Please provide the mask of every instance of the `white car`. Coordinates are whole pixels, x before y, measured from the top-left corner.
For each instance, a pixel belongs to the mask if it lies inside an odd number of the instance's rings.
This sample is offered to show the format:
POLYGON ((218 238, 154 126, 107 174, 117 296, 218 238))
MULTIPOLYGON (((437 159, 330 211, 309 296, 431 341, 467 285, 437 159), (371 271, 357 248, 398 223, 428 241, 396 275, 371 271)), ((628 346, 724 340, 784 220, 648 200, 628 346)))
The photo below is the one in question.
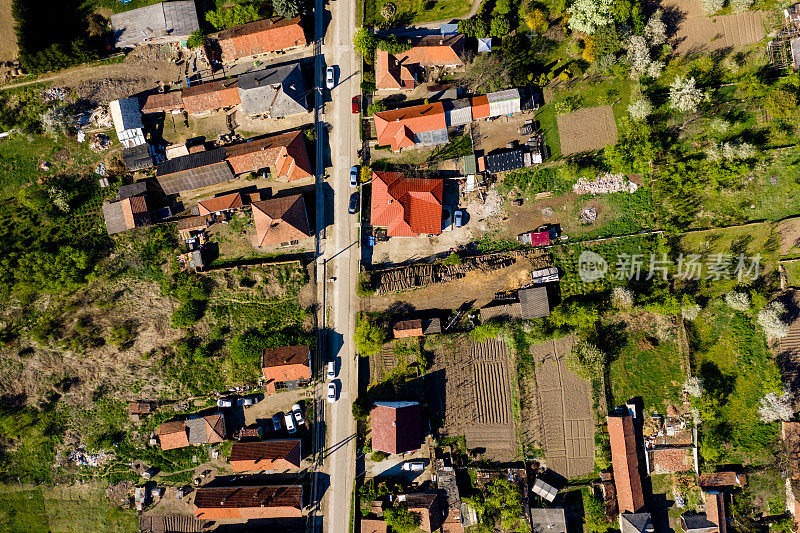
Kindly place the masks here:
POLYGON ((350 186, 353 187, 357 187, 358 185, 358 166, 353 166, 350 170, 350 186))
POLYGON ((326 78, 325 82, 326 84, 326 88, 330 90, 334 88, 335 83, 334 78, 334 69, 332 66, 328 66, 326 70, 326 78))
POLYGON ((335 362, 330 360, 327 364, 327 378, 330 380, 335 378, 336 377, 335 366, 335 362))
POLYGON ((295 433, 297 428, 296 427, 291 413, 287 413, 284 415, 284 419, 288 433, 295 433))
POLYGON ((303 417, 301 405, 297 404, 292 404, 292 411, 295 420, 298 425, 304 425, 305 422, 303 417))
POLYGON ((228 408, 233 407, 233 401, 229 399, 218 399, 217 402, 217 406, 223 408, 228 408))
POLYGON ((424 470, 424 463, 421 461, 409 461, 411 462, 406 462, 401 466, 402 470, 407 471, 412 471, 416 472, 424 470))
POLYGON ((457 228, 461 228, 463 225, 463 214, 461 210, 456 210, 454 214, 454 226, 457 228))
POLYGON ((327 399, 328 403, 335 403, 337 399, 337 388, 335 383, 332 382, 328 384, 327 399))

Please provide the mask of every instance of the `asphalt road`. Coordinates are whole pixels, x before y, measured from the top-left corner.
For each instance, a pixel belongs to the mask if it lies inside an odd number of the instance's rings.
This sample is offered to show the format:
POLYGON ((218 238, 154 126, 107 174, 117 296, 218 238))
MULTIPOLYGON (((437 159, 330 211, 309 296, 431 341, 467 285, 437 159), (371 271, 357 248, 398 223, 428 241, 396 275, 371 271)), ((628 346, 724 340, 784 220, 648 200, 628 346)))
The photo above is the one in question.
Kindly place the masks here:
POLYGON ((333 226, 328 229, 324 245, 326 311, 328 358, 336 361, 338 397, 336 404, 327 404, 326 417, 327 434, 323 451, 324 470, 329 476, 329 485, 323 495, 324 532, 341 533, 349 531, 352 513, 351 509, 355 470, 355 423, 352 413, 352 403, 357 395, 357 363, 353 340, 356 304, 355 288, 358 272, 357 262, 359 250, 355 215, 348 214, 349 197, 354 190, 349 186, 349 170, 356 162, 356 152, 360 144, 357 116, 351 113, 351 99, 360 92, 360 61, 356 58, 352 43, 356 27, 355 0, 334 0, 329 4, 332 18, 328 27, 323 47, 326 65, 334 67, 336 84, 326 105, 326 120, 332 127, 328 138, 332 163, 327 181, 333 192, 333 226))

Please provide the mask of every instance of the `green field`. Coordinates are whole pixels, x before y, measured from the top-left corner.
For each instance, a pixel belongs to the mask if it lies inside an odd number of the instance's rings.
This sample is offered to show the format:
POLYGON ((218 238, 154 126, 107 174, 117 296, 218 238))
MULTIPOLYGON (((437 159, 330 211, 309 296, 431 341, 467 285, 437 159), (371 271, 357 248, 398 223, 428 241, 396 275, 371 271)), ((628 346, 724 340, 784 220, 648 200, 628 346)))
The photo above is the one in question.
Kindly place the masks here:
MULTIPOLYGON (((448 20, 465 16, 469 12, 471 5, 465 0, 391 0, 397 9, 395 18, 406 24, 448 20)), ((364 0, 364 12, 365 24, 378 26, 387 21, 381 14, 381 8, 386 2, 382 0, 364 0)))
POLYGON ((624 403, 632 397, 642 396, 645 409, 652 409, 662 413, 668 403, 677 404, 680 400, 680 390, 687 377, 681 367, 678 346, 672 342, 660 342, 641 333, 630 336, 610 366, 610 375, 615 405, 624 403))

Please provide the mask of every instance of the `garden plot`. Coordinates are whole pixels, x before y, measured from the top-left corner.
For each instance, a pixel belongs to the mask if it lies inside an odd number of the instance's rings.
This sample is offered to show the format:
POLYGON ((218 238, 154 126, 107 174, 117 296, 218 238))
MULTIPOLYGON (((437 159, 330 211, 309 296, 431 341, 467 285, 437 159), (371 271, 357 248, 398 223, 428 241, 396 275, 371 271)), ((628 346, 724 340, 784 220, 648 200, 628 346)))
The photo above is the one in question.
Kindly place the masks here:
POLYGON ((561 339, 548 341, 531 347, 531 353, 535 361, 535 389, 529 412, 523 412, 523 419, 528 430, 528 438, 532 437, 543 447, 546 465, 561 475, 571 479, 594 472, 594 445, 595 423, 591 386, 566 366, 565 358, 576 341, 575 337, 566 337, 561 339))
MULTIPOLYGON (((439 336, 432 367, 426 378, 430 403, 442 422, 440 433, 444 436, 465 436, 469 448, 479 450, 488 459, 498 461, 508 461, 516 458, 516 443, 514 419, 511 407, 513 383, 508 360, 509 350, 505 341, 494 339, 476 344, 463 335, 439 336)), ((426 339, 426 349, 430 345, 426 339)))
POLYGON ((792 319, 789 325, 788 333, 773 346, 773 352, 776 356, 783 376, 783 382, 796 394, 800 388, 800 317, 797 312, 800 307, 800 291, 790 290, 785 293, 781 299, 786 306, 792 319))
POLYGON ((761 41, 765 37, 764 26, 768 14, 763 11, 756 11, 735 15, 727 15, 708 17, 705 12, 699 0, 663 0, 661 5, 666 14, 666 19, 672 21, 676 28, 673 40, 677 47, 677 51, 682 54, 703 52, 728 48, 737 48, 761 41))
POLYGON ((613 110, 610 105, 587 108, 582 108, 570 113, 557 116, 557 121, 562 155, 567 155, 603 149, 608 145, 615 145, 618 139, 617 127, 614 118, 613 110))

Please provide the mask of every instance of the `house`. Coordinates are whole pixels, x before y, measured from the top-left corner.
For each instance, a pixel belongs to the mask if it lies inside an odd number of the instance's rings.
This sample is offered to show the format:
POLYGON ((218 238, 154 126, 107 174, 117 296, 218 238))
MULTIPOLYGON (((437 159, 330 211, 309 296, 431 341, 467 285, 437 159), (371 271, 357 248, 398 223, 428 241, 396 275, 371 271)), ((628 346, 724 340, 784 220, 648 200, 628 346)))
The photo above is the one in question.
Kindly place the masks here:
POLYGON ((424 67, 459 67, 464 65, 461 55, 463 54, 465 39, 464 35, 454 35, 446 36, 428 35, 414 42, 409 50, 395 55, 400 64, 411 65, 418 65, 424 67))
POLYGON ((289 19, 276 17, 257 21, 226 29, 218 33, 218 39, 223 61, 230 61, 262 54, 299 47, 307 44, 300 17, 289 19))
POLYGON ((412 90, 416 85, 416 80, 414 75, 408 65, 401 64, 394 55, 380 49, 376 49, 375 54, 375 81, 377 90, 412 90))
POLYGON ((292 195, 251 202, 253 221, 255 227, 254 246, 259 247, 282 244, 292 245, 311 236, 310 227, 304 199, 301 194, 292 195))
POLYGON ((388 527, 385 521, 381 520, 369 519, 360 519, 360 533, 388 533, 388 527))
POLYGON ((739 474, 729 471, 722 472, 704 473, 699 475, 699 486, 703 488, 728 487, 742 487, 746 485, 747 481, 747 476, 743 474, 739 474))
POLYGON ((143 114, 166 113, 173 113, 180 112, 184 107, 181 91, 171 91, 169 92, 159 93, 148 95, 141 111, 143 114))
POLYGON ((686 533, 727 533, 727 526, 725 496, 723 492, 715 490, 704 490, 703 494, 705 501, 705 513, 684 513, 681 517, 681 526, 686 533))
POLYGON ((688 512, 681 515, 680 522, 682 530, 687 533, 719 533, 719 528, 712 522, 708 518, 705 513, 688 513, 688 512))
POLYGON ((530 508, 530 517, 533 532, 542 533, 568 533, 564 508, 530 508))
POLYGON ((181 90, 181 97, 185 110, 190 114, 196 115, 233 107, 241 103, 238 87, 238 79, 223 79, 199 84, 188 87, 181 90))
POLYGON ((627 411, 609 414, 607 421, 611 450, 613 471, 619 511, 621 513, 637 513, 644 508, 644 502, 634 421, 631 415, 627 411))
POLYGON ((392 151, 398 152, 402 149, 417 146, 434 146, 448 143, 447 128, 443 104, 439 102, 433 103, 375 113, 374 117, 378 146, 390 146, 392 151))
POLYGON ((212 198, 198 202, 199 214, 202 216, 236 210, 243 207, 243 198, 241 194, 237 192, 212 198))
POLYGON ((145 195, 143 194, 122 199, 123 200, 112 202, 104 202, 102 206, 102 210, 108 234, 111 235, 140 227, 151 225, 151 219, 145 195))
POLYGON ((178 220, 177 227, 178 232, 181 238, 185 240, 191 238, 193 233, 205 231, 208 225, 208 218, 205 216, 194 216, 183 218, 178 220))
POLYGON ((438 495, 433 493, 413 493, 409 494, 401 494, 396 496, 396 504, 405 504, 410 512, 419 516, 420 520, 419 529, 430 533, 437 530, 442 526, 443 518, 438 502, 438 495))
POLYGON ((234 174, 240 174, 259 171, 269 168, 274 178, 281 180, 291 181, 304 178, 310 178, 314 176, 309 160, 305 142, 301 130, 250 140, 244 143, 225 146, 226 159, 233 169, 234 174))
POLYGON ((373 226, 386 227, 388 237, 406 237, 424 235, 439 235, 442 229, 442 204, 445 184, 441 178, 408 178, 403 173, 391 172, 373 172, 372 179, 371 212, 371 222, 373 226))
POLYGON ((665 447, 659 446, 651 449, 647 450, 650 474, 659 474, 685 472, 694 470, 694 458, 693 447, 665 447))
POLYGON ((250 486, 203 487, 198 488, 195 495, 194 503, 195 517, 206 520, 246 520, 276 518, 301 518, 303 506, 302 499, 302 487, 298 485, 278 485, 274 486, 256 485, 250 486))
POLYGON ((247 73, 241 75, 238 80, 238 91, 243 111, 248 115, 261 115, 271 118, 280 118, 309 112, 306 94, 306 88, 299 62, 247 73))
POLYGON ((203 151, 160 162, 157 167, 156 177, 165 194, 169 195, 222 183, 232 180, 234 176, 229 165, 225 159, 225 148, 217 148, 212 150, 203 151))
POLYGON ((126 169, 130 172, 135 172, 148 169, 154 167, 154 162, 149 144, 145 143, 128 148, 124 148, 122 152, 122 159, 126 169))
POLYGON ((419 449, 422 442, 421 409, 420 404, 415 401, 390 401, 388 402, 376 402, 371 412, 372 449, 392 454, 399 454, 419 449))
POLYGON ((191 416, 184 422, 188 431, 188 440, 190 444, 195 445, 223 442, 226 432, 224 416, 221 412, 201 417, 199 416, 191 416))
POLYGON ((621 533, 654 533, 655 529, 652 520, 651 514, 647 512, 640 512, 636 513, 621 513, 619 516, 619 524, 621 533))
POLYGON ((131 148, 135 146, 145 144, 145 141, 141 116, 138 99, 133 97, 115 100, 109 102, 109 109, 118 139, 124 148, 131 148))
POLYGON ((464 529, 463 519, 461 511, 462 503, 458 488, 455 470, 450 466, 438 466, 436 470, 436 487, 446 498, 446 506, 442 510, 444 517, 442 528, 443 533, 463 533, 464 529))
POLYGON ((536 286, 518 290, 516 296, 511 299, 494 302, 480 309, 481 320, 486 321, 498 317, 503 317, 529 319, 545 317, 550 315, 550 308, 547 288, 543 286, 536 286))
POLYGON ((194 0, 179 0, 175 1, 163 2, 110 15, 110 22, 113 29, 113 36, 116 47, 121 49, 132 48, 141 44, 159 44, 177 42, 187 39, 193 33, 199 29, 199 23, 194 0))
POLYGON ((264 376, 267 394, 272 394, 280 390, 293 389, 304 385, 311 380, 310 357, 310 348, 305 345, 299 345, 265 349, 262 355, 262 371, 264 376))
POLYGON ((228 460, 234 472, 286 471, 299 469, 302 457, 301 450, 301 441, 297 439, 286 439, 282 440, 272 440, 257 442, 244 442, 234 443, 228 460))
POLYGON ((437 318, 431 319, 415 319, 396 322, 393 326, 393 332, 394 338, 398 338, 417 337, 437 333, 441 333, 441 321, 437 318))

